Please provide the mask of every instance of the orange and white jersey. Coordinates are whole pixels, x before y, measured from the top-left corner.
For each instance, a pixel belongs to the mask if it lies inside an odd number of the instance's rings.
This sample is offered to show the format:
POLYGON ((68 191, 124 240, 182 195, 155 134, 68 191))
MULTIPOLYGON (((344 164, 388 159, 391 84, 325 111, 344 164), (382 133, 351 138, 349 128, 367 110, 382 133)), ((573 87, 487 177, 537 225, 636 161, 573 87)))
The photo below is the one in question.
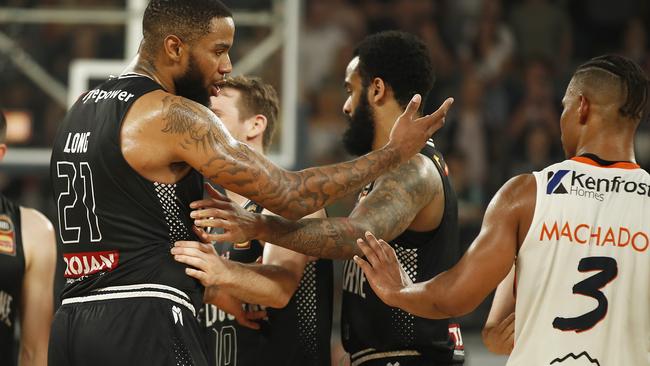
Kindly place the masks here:
POLYGON ((530 228, 519 252, 516 264, 516 297, 515 346, 507 366, 566 365, 633 366, 650 365, 650 175, 635 164, 622 162, 604 166, 587 157, 576 157, 534 173, 537 187, 535 211, 530 228))

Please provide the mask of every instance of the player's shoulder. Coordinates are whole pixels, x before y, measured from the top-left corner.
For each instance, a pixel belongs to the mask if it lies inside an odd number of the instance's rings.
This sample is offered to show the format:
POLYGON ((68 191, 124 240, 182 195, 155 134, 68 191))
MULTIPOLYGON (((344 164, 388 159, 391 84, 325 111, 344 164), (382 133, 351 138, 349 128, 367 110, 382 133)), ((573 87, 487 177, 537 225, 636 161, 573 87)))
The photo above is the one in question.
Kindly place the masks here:
POLYGON ((385 174, 384 177, 388 177, 406 183, 433 184, 441 182, 441 177, 435 164, 431 159, 422 154, 418 153, 395 169, 385 174))
POLYGON ((56 257, 56 243, 54 233, 54 228, 50 220, 42 213, 35 209, 20 206, 21 224, 21 233, 24 252, 28 264, 35 260, 40 262, 42 260, 49 261, 56 257))
POLYGON ((29 227, 30 229, 39 230, 43 229, 44 230, 53 231, 54 229, 52 224, 50 220, 42 213, 36 209, 20 206, 21 222, 24 227, 29 227))
POLYGON ((525 174, 521 174, 511 178, 502 186, 495 196, 496 199, 502 203, 514 209, 518 208, 528 210, 530 206, 534 207, 537 190, 537 183, 534 175, 530 173, 525 174))

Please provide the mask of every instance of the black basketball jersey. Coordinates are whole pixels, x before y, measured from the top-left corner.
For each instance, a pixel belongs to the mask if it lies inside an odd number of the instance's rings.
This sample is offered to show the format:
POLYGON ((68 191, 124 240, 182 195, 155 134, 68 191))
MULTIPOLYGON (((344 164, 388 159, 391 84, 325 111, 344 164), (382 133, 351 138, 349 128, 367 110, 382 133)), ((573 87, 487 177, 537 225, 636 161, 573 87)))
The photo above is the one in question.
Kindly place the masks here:
POLYGON ((66 284, 62 294, 65 303, 95 299, 115 297, 114 291, 134 291, 130 294, 121 293, 121 297, 137 296, 166 298, 183 305, 193 312, 201 307, 203 290, 201 284, 185 274, 185 266, 173 260, 170 250, 176 240, 197 240, 191 229, 189 202, 202 198, 202 176, 194 170, 173 185, 151 181, 138 174, 127 162, 121 153, 120 132, 123 121, 129 109, 138 98, 162 87, 151 79, 140 75, 129 74, 107 80, 95 89, 81 96, 68 112, 60 126, 54 143, 50 169, 58 215, 58 245, 64 256, 66 284))
MULTIPOLYGON (((431 320, 417 317, 397 308, 389 307, 376 296, 368 283, 362 270, 351 259, 344 263, 342 319, 342 339, 345 350, 351 354, 353 361, 362 357, 368 358, 375 354, 397 351, 408 351, 404 355, 420 354, 439 362, 448 362, 454 360, 462 361, 463 356, 461 339, 456 325, 450 327, 448 320, 431 320)), ((450 268, 460 258, 460 249, 458 240, 457 206, 456 197, 448 178, 447 167, 442 157, 430 140, 420 153, 432 160, 441 176, 445 195, 443 216, 439 227, 429 232, 416 232, 407 230, 389 243, 395 250, 401 264, 414 282, 425 281, 450 268)), ((360 193, 359 200, 363 199, 373 188, 373 182, 360 193)))
POLYGON ((21 219, 19 206, 0 194, 0 360, 2 365, 17 365, 18 342, 15 338, 16 326, 19 319, 19 315, 25 266, 25 261, 23 249, 21 230, 21 219))
MULTIPOLYGON (((260 351, 264 341, 262 332, 239 325, 233 316, 211 304, 205 304, 199 313, 199 320, 205 331, 208 351, 209 366, 246 366, 263 364, 260 351)), ((222 256, 230 260, 242 263, 254 263, 263 255, 263 247, 258 240, 251 240, 244 243, 218 243, 214 246, 222 256)), ((250 200, 244 204, 244 208, 250 212, 260 213, 264 210, 261 206, 250 200)), ((246 310, 255 310, 260 309, 258 305, 245 304, 246 310)))
POLYGON ((287 306, 281 309, 268 309, 269 325, 266 333, 268 337, 262 352, 266 365, 289 366, 331 366, 331 360, 330 342, 331 337, 333 292, 333 265, 331 260, 321 259, 307 263, 300 284, 287 306))

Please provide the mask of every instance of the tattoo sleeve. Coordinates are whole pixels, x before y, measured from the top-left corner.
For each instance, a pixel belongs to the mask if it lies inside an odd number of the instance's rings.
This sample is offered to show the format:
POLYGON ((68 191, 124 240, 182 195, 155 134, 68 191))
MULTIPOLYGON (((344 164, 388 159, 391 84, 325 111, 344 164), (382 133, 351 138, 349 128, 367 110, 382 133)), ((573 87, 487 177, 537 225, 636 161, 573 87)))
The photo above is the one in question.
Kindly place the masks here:
POLYGON ((430 202, 435 196, 443 191, 439 174, 432 165, 427 167, 424 156, 416 156, 396 169, 378 179, 372 191, 357 206, 348 218, 304 219, 294 222, 275 216, 264 216, 264 225, 260 239, 304 254, 324 258, 342 259, 362 254, 356 243, 356 239, 361 238, 366 231, 371 231, 378 237, 388 241, 393 239, 406 230, 420 210, 430 202))
POLYGON ((166 96, 163 101, 163 126, 162 133, 172 135, 177 142, 177 150, 180 158, 199 171, 203 176, 227 189, 256 201, 271 211, 290 219, 298 219, 358 190, 387 170, 397 167, 400 162, 400 156, 397 150, 385 147, 357 159, 348 162, 322 167, 311 168, 296 172, 288 171, 277 166, 244 144, 232 138, 220 120, 206 108, 178 96, 166 96))

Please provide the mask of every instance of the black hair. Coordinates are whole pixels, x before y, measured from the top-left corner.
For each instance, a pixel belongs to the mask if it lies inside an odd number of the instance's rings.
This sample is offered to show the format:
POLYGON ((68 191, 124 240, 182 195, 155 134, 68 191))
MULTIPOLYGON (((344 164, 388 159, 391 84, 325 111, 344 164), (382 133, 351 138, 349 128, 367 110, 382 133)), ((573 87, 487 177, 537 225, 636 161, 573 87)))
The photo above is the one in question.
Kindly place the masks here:
MULTIPOLYGON (((638 64, 627 58, 619 55, 608 54, 596 57, 580 65, 573 76, 588 75, 597 70, 607 72, 614 75, 621 84, 625 99, 618 112, 623 116, 636 120, 641 119, 648 103, 649 91, 649 81, 641 68, 638 64)), ((607 85, 606 87, 613 87, 613 85, 607 85)))
POLYGON ((230 9, 218 0, 151 0, 145 10, 143 20, 144 50, 150 53, 155 53, 165 37, 170 34, 176 35, 186 42, 192 42, 208 32, 210 23, 215 18, 233 17, 230 9))
POLYGON ((414 94, 420 93, 424 101, 434 84, 435 78, 429 51, 423 42, 411 34, 399 31, 385 31, 368 36, 360 42, 354 52, 354 56, 359 56, 359 64, 358 68, 364 88, 368 87, 374 78, 379 77, 392 89, 396 99, 402 108, 406 106, 414 94))

